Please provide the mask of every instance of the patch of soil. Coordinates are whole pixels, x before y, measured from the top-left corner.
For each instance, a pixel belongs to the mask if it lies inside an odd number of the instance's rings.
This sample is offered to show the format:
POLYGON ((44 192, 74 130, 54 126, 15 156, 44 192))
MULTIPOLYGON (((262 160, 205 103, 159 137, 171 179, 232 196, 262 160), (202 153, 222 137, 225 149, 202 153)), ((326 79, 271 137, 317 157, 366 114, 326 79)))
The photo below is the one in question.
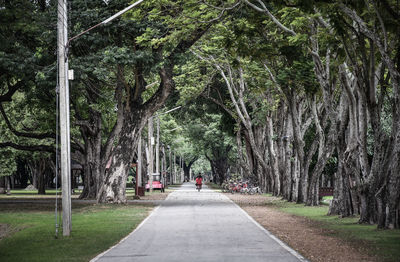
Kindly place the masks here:
POLYGON ((0 222, 0 240, 7 236, 10 233, 11 229, 10 229, 11 227, 7 224, 1 224, 0 222))
POLYGON ((280 199, 272 197, 268 197, 257 195, 252 196, 235 194, 224 194, 236 203, 260 224, 269 231, 292 248, 297 251, 312 262, 339 262, 348 261, 355 262, 359 261, 366 262, 375 262, 380 260, 370 256, 366 252, 367 247, 363 247, 361 243, 349 243, 348 241, 332 236, 335 232, 321 227, 319 223, 310 219, 285 213, 267 205, 273 201, 281 201, 280 199))
POLYGON ((145 196, 141 196, 140 199, 141 200, 165 200, 169 194, 171 192, 158 193, 160 192, 158 192, 154 194, 154 193, 150 195, 148 192, 145 192, 145 196))

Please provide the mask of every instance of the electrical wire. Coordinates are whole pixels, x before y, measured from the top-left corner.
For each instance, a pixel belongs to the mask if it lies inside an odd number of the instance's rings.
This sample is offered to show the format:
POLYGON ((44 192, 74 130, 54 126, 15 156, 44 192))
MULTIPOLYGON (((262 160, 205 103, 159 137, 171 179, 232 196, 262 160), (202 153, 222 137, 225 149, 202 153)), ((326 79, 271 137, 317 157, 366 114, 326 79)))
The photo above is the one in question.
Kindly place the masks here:
POLYGON ((55 173, 55 183, 56 193, 55 200, 56 198, 55 205, 55 237, 57 240, 58 236, 59 227, 58 218, 58 153, 59 155, 58 148, 58 142, 59 122, 59 88, 60 90, 59 83, 59 53, 57 48, 57 65, 56 96, 56 151, 55 164, 56 168, 55 173))

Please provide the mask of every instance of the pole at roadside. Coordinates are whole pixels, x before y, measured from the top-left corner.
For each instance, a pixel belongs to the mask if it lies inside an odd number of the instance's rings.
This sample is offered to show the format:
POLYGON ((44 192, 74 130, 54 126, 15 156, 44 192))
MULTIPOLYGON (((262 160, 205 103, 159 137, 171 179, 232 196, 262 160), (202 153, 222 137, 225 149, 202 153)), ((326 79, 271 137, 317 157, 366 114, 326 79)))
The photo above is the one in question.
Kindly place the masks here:
POLYGON ((140 131, 139 134, 137 151, 138 159, 137 157, 136 175, 136 181, 135 192, 135 196, 139 197, 139 186, 141 186, 142 167, 142 136, 140 131))
POLYGON ((68 57, 66 51, 66 45, 68 40, 67 29, 67 0, 58 0, 58 20, 57 24, 58 32, 57 42, 58 48, 58 88, 60 100, 60 127, 61 149, 61 168, 62 190, 62 214, 63 236, 70 236, 71 228, 71 185, 70 152, 69 127, 70 129, 69 120, 69 103, 68 68, 68 57))
MULTIPOLYGON (((160 120, 158 116, 156 118, 156 167, 156 171, 155 171, 158 175, 161 175, 160 172, 160 147, 159 143, 160 129, 160 120)), ((160 176, 160 180, 161 180, 161 176, 160 176)))
POLYGON ((72 228, 71 221, 71 165, 70 132, 70 116, 69 81, 68 77, 69 73, 68 64, 68 48, 71 41, 99 26, 106 24, 125 13, 145 0, 140 0, 134 3, 117 13, 103 21, 73 37, 68 40, 68 29, 67 12, 68 8, 67 4, 67 0, 58 0, 57 38, 58 62, 58 89, 60 100, 59 106, 60 116, 61 164, 62 192, 62 206, 63 236, 69 236, 72 228))
POLYGON ((153 130, 153 119, 151 116, 148 121, 148 136, 149 156, 149 163, 148 174, 149 178, 148 182, 149 184, 149 188, 150 194, 153 190, 153 180, 154 166, 154 162, 153 155, 154 157, 153 147, 154 143, 153 130))

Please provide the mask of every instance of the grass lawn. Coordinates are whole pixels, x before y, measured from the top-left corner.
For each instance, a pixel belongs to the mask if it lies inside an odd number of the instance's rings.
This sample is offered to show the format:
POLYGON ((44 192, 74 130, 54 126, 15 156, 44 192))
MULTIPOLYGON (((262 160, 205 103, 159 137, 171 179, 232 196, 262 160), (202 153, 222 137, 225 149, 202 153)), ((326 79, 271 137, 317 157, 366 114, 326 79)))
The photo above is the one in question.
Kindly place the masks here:
MULTIPOLYGON (((11 195, 1 194, 0 195, 0 200, 3 199, 24 199, 33 198, 38 199, 36 198, 45 199, 51 199, 56 197, 56 192, 60 198, 61 194, 61 190, 57 190, 57 193, 55 189, 46 189, 46 194, 44 195, 38 195, 38 190, 30 190, 18 189, 14 189, 12 190, 11 191, 11 195)), ((81 192, 81 190, 75 189, 75 191, 71 196, 71 198, 78 198, 81 192)))
MULTIPOLYGON (((45 195, 38 195, 38 191, 36 190, 35 190, 13 189, 15 190, 11 190, 11 195, 1 194, 0 195, 0 200, 7 199, 55 199, 56 195, 56 190, 54 189, 47 189, 45 195)), ((135 191, 135 190, 131 188, 127 188, 126 191, 126 197, 131 200, 134 195, 135 191)), ((75 189, 74 193, 70 197, 77 200, 82 190, 75 189)), ((150 195, 159 194, 162 192, 159 190, 153 190, 153 192, 151 193, 146 191, 144 195, 150 195)), ((169 186, 169 188, 165 189, 166 194, 167 193, 172 192, 177 187, 173 187, 169 186)), ((58 197, 61 197, 61 190, 58 190, 57 193, 58 197)))
POLYGON ((266 205, 271 205, 276 207, 285 212, 299 216, 303 216, 316 221, 320 222, 321 226, 330 230, 332 230, 332 235, 339 237, 351 242, 356 242, 362 245, 365 245, 365 251, 378 256, 385 261, 399 261, 400 255, 400 230, 378 230, 376 225, 372 225, 358 224, 358 217, 340 218, 337 216, 327 216, 329 206, 323 205, 316 207, 307 207, 302 204, 297 204, 281 200, 276 201, 270 202, 266 205))
POLYGON ((73 203, 72 214, 72 231, 70 237, 62 237, 62 228, 61 226, 58 239, 55 239, 55 227, 54 204, 31 204, 27 205, 15 204, 0 204, 0 224, 5 224, 9 225, 7 236, 0 240, 0 261, 87 261, 119 242, 122 238, 128 234, 148 215, 152 208, 148 206, 128 205, 99 205, 81 204, 73 203))
POLYGON ((207 182, 206 185, 210 188, 218 192, 222 192, 222 187, 218 184, 213 183, 211 182, 207 182))
MULTIPOLYGON (((135 193, 135 190, 133 189, 127 189, 126 191, 126 195, 128 199, 132 199, 135 193)), ((160 191, 162 190, 153 190, 153 192, 149 192, 145 191, 145 196, 155 195, 160 194, 164 194, 160 191)), ((165 188, 165 193, 169 193, 174 191, 175 189, 170 187, 166 189, 165 188)))

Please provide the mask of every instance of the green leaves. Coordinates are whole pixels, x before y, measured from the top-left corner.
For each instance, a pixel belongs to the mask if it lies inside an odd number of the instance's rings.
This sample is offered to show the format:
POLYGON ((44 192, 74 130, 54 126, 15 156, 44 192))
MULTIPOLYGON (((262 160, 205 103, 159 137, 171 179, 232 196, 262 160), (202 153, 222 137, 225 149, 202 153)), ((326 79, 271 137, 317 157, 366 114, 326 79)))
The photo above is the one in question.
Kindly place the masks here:
POLYGON ((140 7, 132 12, 128 13, 125 17, 126 19, 140 22, 143 26, 141 32, 136 38, 137 43, 144 47, 159 48, 160 46, 171 48, 178 43, 180 39, 186 38, 194 33, 202 22, 206 26, 208 21, 216 17, 218 13, 215 9, 209 7, 203 4, 199 4, 198 1, 192 0, 166 1, 150 0, 142 3, 140 7))
POLYGON ((17 168, 17 165, 15 160, 16 156, 15 157, 16 153, 15 150, 11 149, 0 149, 0 177, 3 176, 9 176, 14 174, 17 168))

